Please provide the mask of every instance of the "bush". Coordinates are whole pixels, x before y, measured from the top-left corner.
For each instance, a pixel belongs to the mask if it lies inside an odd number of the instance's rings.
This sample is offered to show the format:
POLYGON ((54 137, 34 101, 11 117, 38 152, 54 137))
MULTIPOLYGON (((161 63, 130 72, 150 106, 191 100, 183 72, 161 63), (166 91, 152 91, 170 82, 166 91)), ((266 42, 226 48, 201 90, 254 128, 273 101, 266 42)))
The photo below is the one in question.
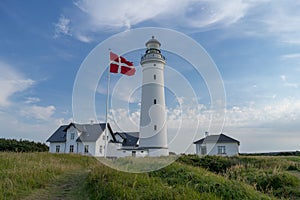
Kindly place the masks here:
POLYGON ((206 169, 212 172, 219 173, 224 173, 227 171, 226 170, 235 165, 238 164, 238 161, 236 157, 230 157, 232 158, 217 156, 206 156, 200 157, 197 155, 185 155, 180 157, 179 157, 178 161, 189 165, 201 167, 206 169))
POLYGON ((0 138, 0 151, 5 152, 3 151, 12 152, 44 152, 49 151, 49 147, 45 144, 43 144, 39 142, 36 143, 36 142, 24 140, 20 140, 18 141, 14 139, 8 139, 0 138))
POLYGON ((300 180, 296 177, 278 169, 270 170, 259 169, 255 168, 251 168, 243 166, 236 166, 228 170, 226 174, 229 179, 233 179, 242 181, 254 186, 260 191, 273 195, 277 197, 294 198, 298 199, 300 197, 298 189, 300 185, 300 180))

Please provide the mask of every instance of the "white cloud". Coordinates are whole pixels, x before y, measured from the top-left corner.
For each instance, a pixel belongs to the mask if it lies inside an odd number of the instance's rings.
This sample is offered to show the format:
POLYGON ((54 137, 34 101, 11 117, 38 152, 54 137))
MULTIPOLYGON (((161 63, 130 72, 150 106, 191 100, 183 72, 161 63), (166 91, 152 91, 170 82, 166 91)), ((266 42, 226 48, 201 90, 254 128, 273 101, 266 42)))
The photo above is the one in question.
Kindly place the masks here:
POLYGON ((287 81, 287 77, 285 75, 281 75, 280 77, 284 84, 284 86, 295 88, 298 88, 298 84, 296 83, 292 83, 287 81))
POLYGON ((24 117, 17 116, 17 115, 6 112, 2 112, 4 113, 0 113, 0 121, 1 133, 1 137, 7 138, 22 139, 33 140, 42 142, 46 142, 46 141, 59 126, 63 124, 68 124, 71 120, 72 119, 53 118, 50 120, 46 121, 42 121, 38 123, 34 122, 35 123, 26 122, 24 121, 24 117))
POLYGON ((233 24, 239 20, 244 17, 250 7, 250 4, 244 1, 236 0, 231 1, 191 1, 184 12, 185 19, 186 23, 192 27, 201 28, 209 26, 213 26, 218 25, 215 27, 220 27, 228 25, 233 24))
MULTIPOLYGON (((285 141, 288 134, 291 137, 299 139, 300 121, 300 100, 290 98, 286 98, 279 101, 265 105, 258 106, 253 103, 245 106, 236 106, 227 109, 226 120, 224 128, 225 133, 242 141, 242 146, 243 151, 253 152, 254 148, 261 151, 275 150, 274 145, 285 137, 285 141), (269 141, 267 146, 264 142, 269 141), (257 140, 262 137, 262 141, 257 140), (272 136, 270 139, 270 133, 272 136)), ((173 108, 167 108, 167 117, 168 137, 170 144, 171 150, 177 152, 184 152, 195 140, 203 137, 204 131, 208 130, 209 126, 220 126, 220 124, 210 124, 211 120, 211 114, 215 112, 205 105, 187 104, 183 103, 183 107, 179 105, 173 108)), ((139 110, 133 111, 129 111, 126 109, 112 109, 109 117, 109 121, 112 125, 114 131, 139 131, 139 110)), ((291 141, 288 141, 280 146, 280 150, 289 150, 295 148, 295 142, 291 141)), ((222 122, 222 120, 215 120, 218 122, 222 122)), ((210 134, 216 134, 214 131, 210 134)))
POLYGON ((281 56, 281 59, 285 60, 290 59, 300 59, 300 53, 296 53, 292 54, 286 54, 281 56))
POLYGON ((32 105, 34 106, 28 106, 21 109, 20 114, 24 116, 29 118, 33 118, 35 119, 47 121, 50 120, 55 111, 56 110, 54 106, 50 105, 52 106, 41 107, 43 106, 32 105))
POLYGON ((57 38, 59 35, 64 34, 62 35, 67 35, 71 36, 72 35, 71 33, 70 24, 71 20, 67 18, 63 15, 61 15, 57 23, 54 24, 55 30, 54 34, 54 38, 57 38))
POLYGON ((230 25, 235 23, 245 16, 250 8, 258 2, 251 1, 251 3, 242 0, 222 1, 211 1, 205 0, 201 1, 189 0, 180 0, 176 1, 170 0, 153 0, 150 2, 146 0, 130 0, 124 1, 120 0, 110 1, 84 0, 79 0, 75 2, 75 4, 81 12, 75 11, 70 14, 69 18, 67 18, 63 15, 60 17, 59 22, 55 24, 55 36, 57 37, 59 34, 72 35, 82 42, 88 42, 92 41, 94 35, 99 31, 124 30, 128 29, 143 22, 151 21, 160 26, 168 27, 195 28, 201 30, 218 28, 230 25), (72 19, 72 24, 70 23, 72 19))
POLYGON ((92 24, 95 29, 103 27, 116 28, 124 27, 129 28, 133 25, 137 24, 143 21, 155 18, 160 15, 168 13, 169 14, 180 11, 187 4, 186 1, 181 0, 176 2, 172 1, 164 0, 155 0, 150 2, 145 0, 137 1, 131 0, 125 1, 119 0, 107 2, 108 1, 99 1, 91 0, 93 1, 84 0, 80 0, 74 4, 89 16, 90 24, 92 24))
POLYGON ((36 97, 27 97, 25 101, 26 104, 28 104, 40 102, 40 99, 36 97))
POLYGON ((242 0, 221 1, 213 0, 203 0, 199 1, 191 0, 181 0, 177 1, 169 0, 153 0, 150 2, 146 0, 128 0, 124 1, 120 0, 110 1, 84 0, 79 0, 74 3, 80 10, 74 10, 67 18, 62 14, 59 21, 55 26, 55 35, 63 34, 68 35, 72 35, 79 40, 83 42, 90 42, 96 37, 97 32, 108 31, 117 31, 129 29, 133 26, 137 26, 144 22, 154 22, 155 26, 161 26, 169 28, 182 29, 186 29, 196 31, 203 31, 213 29, 227 28, 232 25, 236 25, 236 29, 227 29, 231 34, 236 30, 238 35, 246 35, 266 37, 270 35, 275 36, 283 42, 291 44, 300 44, 299 34, 300 30, 300 14, 299 10, 300 6, 300 2, 289 0, 285 1, 255 0, 250 1, 242 0))
POLYGON ((280 77, 282 81, 286 81, 286 76, 284 75, 280 75, 280 77))
POLYGON ((282 42, 289 44, 300 44, 299 34, 300 30, 300 12, 299 14, 300 3, 296 1, 291 0, 281 1, 270 1, 257 1, 253 4, 252 9, 250 9, 242 22, 238 24, 240 30, 242 30, 251 35, 265 37, 270 36, 274 36, 282 42))
POLYGON ((89 37, 84 35, 78 34, 76 36, 79 41, 83 42, 88 43, 92 41, 92 38, 89 37))
POLYGON ((20 73, 15 70, 10 66, 7 64, 0 62, 0 72, 1 70, 0 77, 0 106, 9 106, 12 102, 8 99, 17 92, 21 92, 27 89, 35 83, 32 79, 26 78, 20 73))

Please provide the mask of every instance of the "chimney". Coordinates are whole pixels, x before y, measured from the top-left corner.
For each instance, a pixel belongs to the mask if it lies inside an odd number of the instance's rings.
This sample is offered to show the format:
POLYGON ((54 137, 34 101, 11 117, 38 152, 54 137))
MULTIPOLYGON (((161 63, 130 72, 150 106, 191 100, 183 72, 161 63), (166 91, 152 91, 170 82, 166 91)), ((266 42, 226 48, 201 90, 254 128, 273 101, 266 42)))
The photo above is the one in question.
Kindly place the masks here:
POLYGON ((209 136, 209 132, 207 131, 205 131, 205 137, 209 136))

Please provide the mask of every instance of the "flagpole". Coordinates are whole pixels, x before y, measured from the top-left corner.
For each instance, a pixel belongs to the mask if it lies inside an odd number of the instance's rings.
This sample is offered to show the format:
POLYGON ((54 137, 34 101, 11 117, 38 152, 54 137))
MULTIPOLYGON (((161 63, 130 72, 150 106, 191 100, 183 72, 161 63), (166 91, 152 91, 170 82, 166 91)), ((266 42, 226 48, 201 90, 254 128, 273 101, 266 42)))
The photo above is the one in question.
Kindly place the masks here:
MULTIPOLYGON (((109 96, 110 82, 110 64, 109 67, 107 71, 108 75, 107 80, 107 89, 106 104, 106 116, 105 131, 105 141, 104 156, 106 159, 107 155, 107 149, 108 141, 107 143, 108 135, 108 111, 109 103, 108 105, 109 100, 109 96)), ((111 52, 110 48, 109 51, 110 52, 111 52)))

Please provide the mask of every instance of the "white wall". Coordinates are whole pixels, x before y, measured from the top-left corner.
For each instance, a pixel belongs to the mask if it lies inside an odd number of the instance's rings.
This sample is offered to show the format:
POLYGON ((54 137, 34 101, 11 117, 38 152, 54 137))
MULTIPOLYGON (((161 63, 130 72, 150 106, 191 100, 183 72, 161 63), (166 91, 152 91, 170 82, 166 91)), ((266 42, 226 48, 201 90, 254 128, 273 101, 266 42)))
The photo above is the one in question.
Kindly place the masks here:
MULTIPOLYGON (((143 70, 143 80, 141 105, 140 130, 140 142, 139 140, 140 147, 167 147, 167 135, 166 116, 165 107, 164 84, 164 64, 159 61, 153 61, 142 64, 143 70), (154 104, 154 99, 156 99, 156 104, 154 104)), ((167 153, 165 151, 161 153, 167 153)))
POLYGON ((66 148, 65 153, 70 153, 70 146, 73 145, 74 147, 74 149, 73 153, 78 153, 78 150, 79 146, 78 148, 76 140, 80 135, 81 133, 75 128, 73 127, 75 126, 71 126, 67 129, 66 138, 66 148), (72 133, 76 134, 74 135, 74 139, 71 139, 71 135, 72 133))
POLYGON ((218 144, 212 143, 209 143, 205 144, 196 144, 196 153, 199 155, 201 155, 201 146, 206 146, 207 155, 216 155, 227 156, 231 156, 238 155, 239 151, 239 147, 237 143, 216 143, 218 144), (225 146, 225 153, 227 154, 218 154, 218 146, 225 146))
POLYGON ((59 145, 60 147, 60 152, 58 153, 65 153, 65 143, 60 143, 54 142, 56 143, 50 143, 49 150, 50 153, 56 153, 56 146, 59 145))
POLYGON ((147 154, 151 157, 166 156, 170 155, 169 154, 169 150, 167 149, 150 149, 148 150, 149 154, 147 154))

